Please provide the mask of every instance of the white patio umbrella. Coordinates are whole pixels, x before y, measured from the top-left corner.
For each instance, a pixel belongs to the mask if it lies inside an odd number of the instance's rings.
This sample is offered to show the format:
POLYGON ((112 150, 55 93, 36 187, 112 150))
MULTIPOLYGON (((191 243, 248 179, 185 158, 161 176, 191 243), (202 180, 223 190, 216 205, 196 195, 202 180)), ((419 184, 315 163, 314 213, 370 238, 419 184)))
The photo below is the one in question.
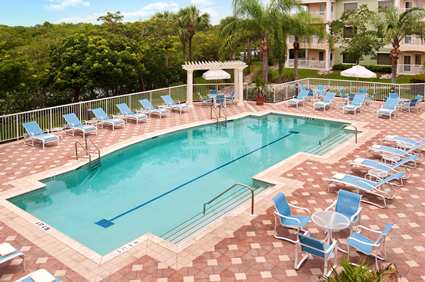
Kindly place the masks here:
POLYGON ((230 79, 231 77, 232 76, 228 73, 222 70, 210 70, 204 73, 203 73, 202 77, 206 80, 219 80, 230 79))
POLYGON ((362 66, 358 65, 356 65, 354 66, 341 72, 341 75, 347 77, 366 78, 375 78, 377 77, 375 73, 362 66))

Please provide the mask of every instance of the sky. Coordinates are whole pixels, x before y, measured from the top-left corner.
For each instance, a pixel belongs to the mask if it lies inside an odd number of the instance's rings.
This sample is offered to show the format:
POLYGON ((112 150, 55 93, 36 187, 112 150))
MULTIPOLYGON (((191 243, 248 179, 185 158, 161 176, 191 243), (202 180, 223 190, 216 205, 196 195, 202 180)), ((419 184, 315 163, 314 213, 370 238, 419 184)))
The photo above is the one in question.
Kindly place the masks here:
POLYGON ((125 21, 134 21, 147 18, 156 13, 162 11, 175 11, 183 7, 193 4, 197 6, 201 11, 209 13, 213 24, 218 23, 222 17, 231 15, 232 11, 231 6, 232 0, 0 0, 0 24, 15 26, 19 25, 24 26, 29 26, 37 24, 41 24, 46 21, 53 23, 70 22, 74 23, 81 22, 87 22, 96 23, 97 18, 109 11, 113 12, 120 11, 125 17, 125 21))

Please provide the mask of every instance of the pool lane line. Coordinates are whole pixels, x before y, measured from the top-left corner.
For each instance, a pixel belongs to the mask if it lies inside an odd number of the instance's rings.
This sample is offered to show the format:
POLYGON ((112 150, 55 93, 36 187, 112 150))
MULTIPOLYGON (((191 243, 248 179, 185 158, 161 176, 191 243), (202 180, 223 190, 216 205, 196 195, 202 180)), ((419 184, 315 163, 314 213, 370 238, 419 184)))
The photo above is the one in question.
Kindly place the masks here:
POLYGON ((145 206, 183 187, 200 179, 201 178, 206 176, 216 171, 237 161, 245 157, 265 148, 278 142, 290 136, 296 134, 300 133, 297 131, 290 130, 289 133, 271 142, 261 146, 239 157, 229 161, 192 179, 182 184, 181 184, 170 190, 153 198, 114 217, 109 219, 102 219, 94 223, 102 227, 107 228, 113 225, 113 220, 114 221, 145 206))

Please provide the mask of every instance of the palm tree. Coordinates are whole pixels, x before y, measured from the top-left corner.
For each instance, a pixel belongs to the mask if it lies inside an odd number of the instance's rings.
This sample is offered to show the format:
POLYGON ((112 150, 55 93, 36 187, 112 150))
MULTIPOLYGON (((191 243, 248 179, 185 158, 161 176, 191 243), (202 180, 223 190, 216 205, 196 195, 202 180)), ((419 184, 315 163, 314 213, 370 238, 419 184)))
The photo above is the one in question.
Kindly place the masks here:
POLYGON ((392 82, 395 83, 397 74, 397 66, 400 53, 400 44, 407 35, 418 35, 423 36, 425 33, 425 23, 422 21, 425 17, 425 9, 421 8, 414 8, 401 12, 392 6, 391 8, 386 9, 379 12, 378 21, 378 28, 381 32, 386 42, 392 45, 392 49, 390 53, 392 64, 392 82))
POLYGON ((190 61, 192 60, 192 43, 194 35, 199 31, 204 30, 209 27, 209 15, 205 13, 201 14, 200 10, 195 6, 192 5, 186 8, 180 10, 177 15, 178 20, 179 36, 183 46, 184 57, 190 61))
POLYGON ((276 26, 275 18, 271 12, 271 4, 263 4, 263 0, 233 0, 234 16, 238 18, 250 21, 251 27, 254 30, 259 33, 260 41, 259 45, 260 49, 262 58, 262 70, 263 78, 264 82, 268 82, 268 78, 269 66, 268 62, 269 58, 269 40, 273 33, 273 30, 276 26))
POLYGON ((324 26, 317 24, 317 20, 308 13, 310 12, 303 11, 299 11, 290 17, 289 22, 286 26, 289 34, 294 36, 293 48, 294 52, 294 80, 298 79, 298 58, 300 47, 300 40, 305 39, 310 40, 313 35, 316 35, 323 39, 324 33, 324 26))

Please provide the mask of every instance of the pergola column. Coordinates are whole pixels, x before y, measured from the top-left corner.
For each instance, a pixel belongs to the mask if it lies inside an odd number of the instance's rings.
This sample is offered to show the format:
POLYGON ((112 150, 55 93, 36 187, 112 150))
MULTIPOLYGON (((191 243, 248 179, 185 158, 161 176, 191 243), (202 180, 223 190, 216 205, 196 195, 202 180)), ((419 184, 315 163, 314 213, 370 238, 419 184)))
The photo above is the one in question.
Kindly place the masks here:
POLYGON ((186 103, 188 104, 192 104, 193 102, 193 70, 187 70, 187 88, 186 103))
POLYGON ((236 101, 240 102, 239 101, 239 74, 238 69, 234 69, 234 92, 236 101))
POLYGON ((238 86, 237 101, 238 105, 243 105, 243 92, 244 88, 243 81, 243 69, 238 69, 238 82, 239 88, 238 86))

